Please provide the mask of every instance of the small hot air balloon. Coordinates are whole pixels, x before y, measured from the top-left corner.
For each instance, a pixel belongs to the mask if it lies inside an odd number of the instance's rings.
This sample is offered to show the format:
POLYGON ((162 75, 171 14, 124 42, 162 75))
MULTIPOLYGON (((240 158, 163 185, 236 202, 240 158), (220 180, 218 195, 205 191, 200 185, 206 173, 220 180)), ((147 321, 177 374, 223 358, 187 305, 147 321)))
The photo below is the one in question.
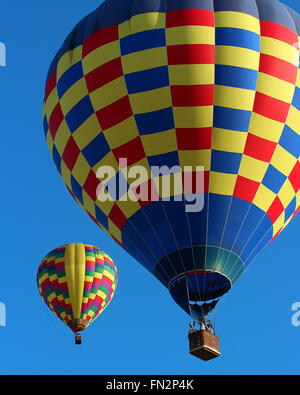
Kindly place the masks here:
POLYGON ((106 0, 74 28, 55 57, 50 67, 46 84, 43 121, 47 144, 59 173, 73 197, 97 224, 168 288, 175 302, 196 320, 203 318, 212 311, 222 296, 228 292, 258 254, 277 237, 296 215, 300 207, 300 87, 299 54, 300 17, 294 11, 276 0, 106 0), (157 186, 157 181, 164 178, 163 174, 156 175, 151 171, 154 166, 172 168, 182 175, 184 167, 204 166, 203 209, 196 212, 187 211, 183 194, 175 191, 165 195, 157 186), (139 184, 129 185, 127 175, 134 166, 143 166, 148 174, 139 184), (153 192, 154 199, 140 200, 138 188, 147 185, 153 192), (104 180, 99 176, 98 168, 111 166, 117 172, 104 180), (105 201, 98 199, 103 191, 111 197, 105 201), (136 201, 123 198, 129 192, 137 197, 136 201), (110 188, 117 181, 126 188, 110 188))
POLYGON ((86 329, 104 310, 108 305, 114 295, 118 279, 116 267, 110 257, 104 252, 95 246, 79 243, 71 243, 55 249, 48 254, 42 261, 38 269, 37 278, 38 287, 40 294, 44 301, 53 313, 65 323, 75 334, 75 340, 76 344, 81 344, 81 337, 80 332, 86 329))

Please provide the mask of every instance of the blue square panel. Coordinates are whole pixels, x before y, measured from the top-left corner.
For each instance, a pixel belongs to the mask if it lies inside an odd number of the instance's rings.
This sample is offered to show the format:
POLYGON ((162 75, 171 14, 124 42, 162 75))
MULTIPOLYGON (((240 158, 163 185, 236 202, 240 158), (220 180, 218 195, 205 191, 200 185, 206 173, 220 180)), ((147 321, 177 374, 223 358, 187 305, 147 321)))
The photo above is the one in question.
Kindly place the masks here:
POLYGON ((110 152, 110 148, 107 142, 103 133, 102 131, 98 136, 91 141, 82 151, 82 153, 91 167, 93 167, 103 158, 110 152))
POLYGON ((234 174, 238 174, 239 169, 242 156, 242 154, 238 153, 225 152, 225 151, 212 150, 211 169, 213 171, 223 173, 234 174))
POLYGON ((270 164, 264 177, 262 181, 262 184, 275 193, 278 194, 281 188, 285 182, 287 178, 287 177, 270 164))
POLYGON ((90 100, 89 95, 87 95, 78 103, 73 107, 65 117, 66 121, 71 132, 72 133, 74 133, 94 112, 94 110, 90 100))

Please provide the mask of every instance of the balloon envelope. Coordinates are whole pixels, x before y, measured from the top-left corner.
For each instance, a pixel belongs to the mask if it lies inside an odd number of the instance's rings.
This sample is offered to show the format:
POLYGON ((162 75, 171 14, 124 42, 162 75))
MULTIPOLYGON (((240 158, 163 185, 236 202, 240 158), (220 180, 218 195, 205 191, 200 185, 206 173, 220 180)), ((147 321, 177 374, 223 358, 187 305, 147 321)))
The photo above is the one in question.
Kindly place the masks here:
POLYGON ((300 20, 297 14, 276 0, 108 0, 78 24, 67 38, 52 63, 47 78, 44 106, 44 128, 48 146, 59 173, 73 197, 96 223, 168 288, 176 302, 189 314, 196 316, 206 315, 232 286, 259 252, 275 238, 299 211, 300 166, 299 162, 300 144, 300 86, 298 37, 300 30, 300 20), (181 181, 182 190, 165 191, 159 186, 166 176, 166 168, 183 178, 186 173, 192 178, 198 175, 197 166, 204 166, 204 180, 199 189, 181 181), (142 166, 147 172, 132 184, 128 179, 128 173, 137 174, 135 166, 142 166), (151 198, 141 199, 141 188, 151 190, 151 198), (192 199, 199 203, 200 210, 193 209, 192 199), (104 176, 104 166, 114 169, 104 176), (110 197, 105 201, 98 199, 100 195, 110 197), (125 199, 129 193, 137 199, 125 199), (197 305, 203 301, 203 310, 197 305))
POLYGON ((114 294, 117 284, 117 270, 111 258, 97 247, 80 243, 72 243, 55 249, 48 254, 42 261, 38 269, 37 278, 38 288, 42 298, 52 312, 66 324, 75 333, 82 331, 101 314, 110 302, 114 294))

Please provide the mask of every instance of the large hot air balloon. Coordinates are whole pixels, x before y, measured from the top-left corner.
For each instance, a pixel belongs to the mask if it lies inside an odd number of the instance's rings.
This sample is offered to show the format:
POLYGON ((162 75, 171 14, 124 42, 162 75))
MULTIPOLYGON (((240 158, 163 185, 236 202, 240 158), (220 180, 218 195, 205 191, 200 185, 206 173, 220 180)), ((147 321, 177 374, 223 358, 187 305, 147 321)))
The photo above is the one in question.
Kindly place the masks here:
POLYGON ((87 328, 104 310, 110 302, 114 294, 117 284, 117 269, 110 257, 100 249, 94 246, 80 243, 72 243, 60 247, 53 250, 43 259, 39 267, 37 275, 37 280, 38 288, 42 298, 52 312, 68 326, 75 334, 77 344, 81 344, 81 336, 79 333, 87 328))
POLYGON ((261 250, 273 241, 299 211, 300 163, 300 85, 298 36, 300 31, 300 16, 277 0, 107 0, 74 28, 53 60, 47 78, 44 106, 44 128, 48 147, 58 170, 71 195, 97 224, 168 288, 173 298, 188 314, 197 319, 207 315, 230 289, 261 250), (156 186, 164 179, 163 165, 183 178, 184 168, 190 168, 190 176, 195 176, 197 166, 204 166, 204 186, 202 193, 196 188, 167 192, 156 186), (130 184, 127 176, 137 165, 145 168, 148 174, 130 184), (187 210, 187 201, 203 197, 202 210, 187 210), (151 199, 140 199, 140 189, 148 186, 151 190, 151 199), (105 167, 115 169, 104 176, 105 167), (99 198, 100 194, 108 195, 106 202, 99 198), (130 193, 136 200, 123 198, 130 193), (153 167, 161 170, 154 174, 153 167))

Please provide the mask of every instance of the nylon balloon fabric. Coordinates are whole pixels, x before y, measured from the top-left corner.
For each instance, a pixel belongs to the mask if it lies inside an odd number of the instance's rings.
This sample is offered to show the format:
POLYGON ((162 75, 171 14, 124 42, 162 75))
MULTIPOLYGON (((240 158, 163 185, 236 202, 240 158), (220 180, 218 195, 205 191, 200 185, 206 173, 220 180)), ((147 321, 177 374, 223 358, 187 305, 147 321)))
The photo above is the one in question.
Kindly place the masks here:
POLYGON ((97 224, 167 287, 175 300, 187 313, 191 314, 190 302, 217 300, 228 291, 262 249, 273 241, 299 211, 300 163, 300 130, 299 15, 276 0, 107 0, 77 25, 65 41, 52 63, 47 78, 43 113, 44 129, 48 146, 58 171, 72 196, 97 224), (187 212, 185 199, 174 191, 164 195, 157 185, 164 175, 153 176, 152 166, 165 166, 176 169, 180 175, 185 166, 204 166, 204 202, 202 211, 187 212), (140 186, 148 186, 156 198, 143 201, 139 198, 139 188, 129 185, 126 175, 136 165, 145 167, 148 175, 140 186), (111 166, 116 172, 108 179, 100 181, 96 171, 102 166, 111 166), (101 190, 111 194, 111 198, 104 202, 96 198, 101 190), (128 191, 137 196, 136 201, 122 199, 128 191), (115 181, 126 188, 111 188, 115 181), (119 161, 125 157, 127 162, 119 167, 119 161))
POLYGON ((101 314, 110 302, 114 294, 118 282, 117 270, 113 262, 109 256, 97 247, 80 243, 72 243, 55 249, 48 254, 42 261, 38 269, 37 278, 38 288, 42 298, 52 312, 68 326, 75 333, 82 331, 101 314))

